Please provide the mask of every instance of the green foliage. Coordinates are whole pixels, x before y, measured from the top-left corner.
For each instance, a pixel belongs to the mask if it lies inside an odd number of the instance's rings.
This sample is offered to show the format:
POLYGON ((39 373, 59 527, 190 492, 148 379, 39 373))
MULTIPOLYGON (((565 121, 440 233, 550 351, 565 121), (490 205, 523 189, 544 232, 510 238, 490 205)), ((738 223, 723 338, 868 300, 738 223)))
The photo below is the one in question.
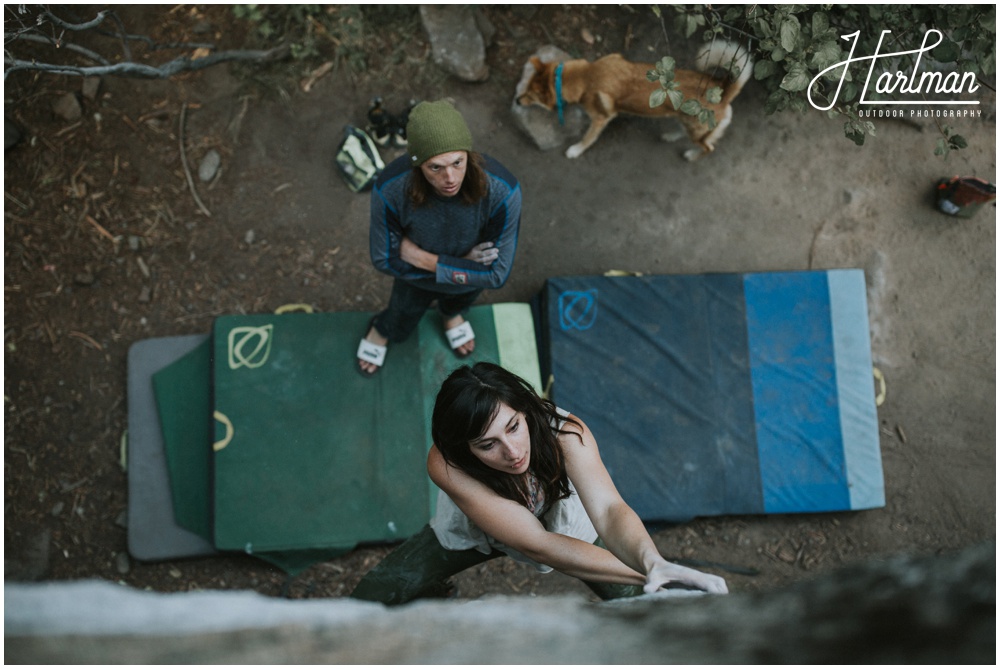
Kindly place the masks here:
POLYGON ((952 134, 952 128, 949 126, 942 126, 939 128, 941 135, 936 141, 935 155, 944 156, 948 154, 950 150, 954 150, 967 148, 968 144, 963 136, 956 134, 952 134))
MULTIPOLYGON (((818 78, 823 71, 847 60, 852 41, 840 37, 858 32, 854 57, 916 50, 929 29, 939 30, 945 38, 934 50, 919 57, 919 71, 954 71, 988 77, 995 75, 996 42, 995 7, 991 5, 695 5, 673 6, 673 20, 687 39, 701 31, 704 42, 722 38, 748 45, 754 57, 753 77, 767 92, 765 110, 768 114, 789 110, 808 111, 810 96, 816 108, 830 108, 831 112, 845 118, 845 136, 859 145, 875 133, 875 125, 861 117, 859 103, 871 61, 836 67, 818 78), (878 48, 883 30, 891 31, 878 48)), ((659 79, 665 95, 654 93, 649 100, 652 107, 669 100, 679 110, 687 104, 673 80, 673 59, 662 59, 648 75, 651 82, 659 79)), ((917 54, 910 53, 896 59, 878 58, 865 96, 867 101, 889 100, 890 96, 880 96, 873 85, 882 73, 911 72, 917 69, 917 54)), ((951 150, 965 147, 965 139, 939 124, 941 135, 935 154, 945 155, 951 150)), ((664 16, 659 6, 652 7, 655 15, 663 22, 664 16)))
POLYGON ((301 39, 292 43, 291 48, 293 55, 299 59, 306 57, 314 50, 311 27, 317 16, 323 15, 320 5, 234 5, 232 9, 234 16, 253 23, 257 36, 264 42, 292 37, 301 39))
POLYGON ((368 69, 369 41, 375 32, 391 26, 397 28, 412 21, 418 9, 414 6, 388 5, 292 5, 269 4, 265 5, 232 5, 233 15, 252 24, 255 38, 265 44, 285 42, 289 44, 292 56, 298 60, 316 60, 333 58, 359 72, 368 69))
MULTIPOLYGON (((660 87, 651 93, 649 103, 650 107, 655 107, 665 103, 669 99, 674 109, 691 116, 697 116, 701 122, 707 124, 710 128, 714 128, 716 124, 713 111, 703 107, 699 101, 691 98, 685 99, 678 83, 674 80, 676 61, 668 55, 656 63, 654 69, 647 72, 648 81, 654 82, 659 81, 660 87)), ((718 87, 710 87, 706 93, 707 101, 715 103, 721 101, 722 90, 718 87)))

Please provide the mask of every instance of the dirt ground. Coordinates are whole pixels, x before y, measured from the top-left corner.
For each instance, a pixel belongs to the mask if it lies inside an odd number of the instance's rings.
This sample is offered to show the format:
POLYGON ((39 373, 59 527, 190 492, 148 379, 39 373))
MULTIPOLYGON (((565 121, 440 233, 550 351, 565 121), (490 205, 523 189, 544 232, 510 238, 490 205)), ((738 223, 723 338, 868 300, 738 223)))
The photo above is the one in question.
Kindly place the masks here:
MULTIPOLYGON (((885 508, 854 513, 701 519, 654 534, 664 556, 733 566, 755 576, 713 567, 735 591, 762 591, 854 563, 903 553, 939 554, 995 539, 995 208, 966 221, 936 212, 931 193, 937 178, 959 174, 996 180, 995 96, 984 88, 981 119, 952 121, 971 146, 944 159, 933 156, 935 134, 932 122, 878 122, 878 136, 859 148, 843 137, 842 123, 817 112, 765 116, 763 92, 751 82, 735 103, 735 119, 714 155, 692 164, 679 155, 688 145, 658 139, 670 123, 618 118, 585 156, 571 162, 558 150, 542 152, 511 123, 510 102, 527 56, 546 43, 590 59, 614 51, 653 61, 666 49, 660 25, 642 8, 552 5, 530 12, 509 5, 486 9, 497 33, 486 57, 492 74, 486 83, 461 83, 430 63, 428 42, 418 25, 368 38, 369 70, 358 74, 341 62, 306 92, 298 85, 310 68, 290 60, 274 69, 220 66, 164 81, 107 78, 76 123, 52 114, 53 101, 82 87, 80 78, 20 74, 5 81, 5 115, 23 129, 24 140, 4 155, 4 371, 5 579, 13 580, 107 579, 158 591, 245 589, 297 598, 343 596, 389 548, 368 546, 289 578, 263 562, 241 555, 146 564, 127 558, 127 476, 120 459, 127 424, 126 357, 130 345, 145 338, 206 333, 218 315, 269 312, 284 304, 309 303, 322 312, 384 308, 391 280, 373 270, 367 252, 368 197, 351 193, 333 170, 333 154, 345 123, 362 124, 369 99, 380 94, 393 109, 411 99, 453 98, 468 120, 479 150, 495 155, 521 179, 524 195, 522 232, 512 279, 484 302, 527 302, 550 276, 601 273, 613 269, 653 273, 739 272, 857 267, 866 270, 873 355, 888 388, 879 415, 887 503, 885 508), (209 184, 194 181, 209 216, 201 211, 189 190, 180 153, 181 107, 188 104, 182 142, 192 171, 210 148, 222 154, 221 176, 209 184)), ((130 30, 164 38, 184 37, 206 21, 230 49, 241 44, 228 7, 120 9, 130 30)), ((541 576, 504 558, 457 577, 459 597, 496 593, 588 593, 576 580, 557 574, 541 576)))

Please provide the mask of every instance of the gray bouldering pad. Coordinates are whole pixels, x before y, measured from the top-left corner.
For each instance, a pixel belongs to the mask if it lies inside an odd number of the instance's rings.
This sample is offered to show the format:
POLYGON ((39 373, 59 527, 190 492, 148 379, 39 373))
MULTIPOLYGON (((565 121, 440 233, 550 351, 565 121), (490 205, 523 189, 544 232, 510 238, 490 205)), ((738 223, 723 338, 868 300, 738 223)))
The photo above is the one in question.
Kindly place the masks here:
POLYGON ((189 335, 150 339, 137 342, 130 347, 127 366, 128 434, 128 549, 134 559, 151 561, 211 555, 217 552, 212 544, 204 538, 178 525, 174 517, 171 490, 164 442, 154 392, 152 378, 154 374, 185 356, 207 339, 209 335, 189 335))

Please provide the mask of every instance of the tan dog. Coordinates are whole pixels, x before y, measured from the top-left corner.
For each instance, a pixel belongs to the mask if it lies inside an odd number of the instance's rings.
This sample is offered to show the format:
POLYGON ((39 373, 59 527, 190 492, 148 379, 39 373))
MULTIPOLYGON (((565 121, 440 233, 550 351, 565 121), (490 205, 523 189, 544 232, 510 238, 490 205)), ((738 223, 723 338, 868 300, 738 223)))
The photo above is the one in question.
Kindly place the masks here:
POLYGON ((684 153, 689 161, 711 151, 731 121, 732 111, 730 104, 752 75, 752 63, 746 51, 738 45, 725 42, 706 46, 698 55, 696 63, 700 71, 675 69, 675 81, 679 84, 686 99, 696 98, 703 107, 714 111, 716 126, 712 128, 690 115, 678 112, 668 100, 658 107, 649 107, 650 94, 661 86, 658 82, 650 82, 645 74, 656 65, 626 61, 620 54, 611 54, 593 62, 580 59, 565 61, 559 73, 556 62, 543 63, 538 57, 532 57, 530 62, 534 70, 523 93, 516 99, 519 105, 539 105, 550 110, 566 104, 581 104, 592 121, 584 137, 565 152, 568 158, 577 158, 596 141, 609 122, 621 113, 650 117, 676 117, 686 130, 689 137, 698 147, 684 153), (704 73, 718 67, 732 71, 734 66, 740 70, 735 80, 725 82, 704 73), (720 103, 709 103, 705 98, 706 91, 717 86, 723 91, 720 103))

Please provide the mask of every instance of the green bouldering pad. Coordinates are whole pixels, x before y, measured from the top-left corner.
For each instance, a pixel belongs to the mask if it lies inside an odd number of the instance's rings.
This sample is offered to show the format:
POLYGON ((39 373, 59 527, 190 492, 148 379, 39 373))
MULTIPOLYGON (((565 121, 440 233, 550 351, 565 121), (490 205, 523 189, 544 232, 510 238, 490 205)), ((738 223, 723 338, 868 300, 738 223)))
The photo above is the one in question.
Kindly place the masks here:
MULTIPOLYGON (((425 457, 430 444, 430 416, 440 383, 457 367, 483 360, 501 364, 541 389, 533 321, 528 304, 501 304, 473 307, 467 316, 476 332, 476 352, 464 359, 457 357, 446 345, 439 316, 429 312, 410 341, 390 347, 385 366, 375 377, 363 377, 356 368, 355 350, 372 314, 358 313, 235 316, 219 318, 211 337, 200 336, 158 364, 146 364, 150 417, 135 422, 136 442, 148 422, 163 442, 158 468, 130 468, 130 490, 142 491, 162 478, 164 491, 156 498, 180 531, 204 541, 204 547, 185 553, 184 543, 153 551, 135 541, 143 556, 195 557, 210 549, 247 551, 293 575, 315 563, 343 553, 362 543, 382 543, 405 539, 424 525, 433 513, 437 491, 426 476, 425 457)), ((130 365, 130 390, 141 391, 144 384, 131 378, 138 362, 130 365)), ((138 342, 135 351, 145 351, 156 342, 138 342)), ((158 510, 146 502, 147 515, 158 510)))
MULTIPOLYGON (((372 314, 360 313, 233 316, 218 319, 212 336, 156 367, 151 384, 163 439, 164 466, 169 471, 169 497, 161 496, 178 526, 197 535, 219 550, 247 551, 292 574, 365 543, 401 541, 422 527, 433 513, 437 490, 426 477, 425 458, 430 442, 430 416, 436 394, 444 378, 460 365, 486 360, 502 364, 540 388, 533 322, 528 305, 503 304, 474 307, 467 316, 476 331, 476 352, 461 360, 446 345, 439 315, 427 314, 411 341, 391 346, 384 369, 372 378, 361 376, 355 361, 356 345, 372 314)), ((130 472, 130 487, 144 488, 138 472, 130 472)))
POLYGON ((215 360, 213 368, 215 544, 221 550, 276 551, 324 547, 349 548, 361 541, 385 541, 408 537, 426 522, 426 482, 422 466, 425 450, 416 338, 392 347, 391 362, 375 378, 363 378, 353 361, 358 338, 364 333, 370 316, 359 313, 232 316, 217 318, 213 333, 215 360))
POLYGON ((174 517, 178 525, 211 541, 210 507, 210 477, 211 451, 208 446, 212 426, 209 408, 211 404, 211 340, 207 338, 192 351, 174 363, 154 374, 152 380, 164 441, 167 445, 166 456, 174 517))
POLYGON ((324 549, 347 550, 359 544, 404 540, 423 527, 433 513, 434 490, 426 474, 425 456, 430 445, 430 409, 442 380, 456 368, 482 359, 505 365, 539 386, 533 322, 528 305, 473 306, 467 317, 476 332, 476 352, 460 360, 447 346, 438 314, 427 313, 414 337, 390 346, 384 367, 371 378, 358 371, 355 355, 359 338, 366 332, 371 313, 343 313, 227 316, 218 318, 213 328, 212 403, 214 429, 212 475, 214 543, 218 549, 257 553, 324 549))

